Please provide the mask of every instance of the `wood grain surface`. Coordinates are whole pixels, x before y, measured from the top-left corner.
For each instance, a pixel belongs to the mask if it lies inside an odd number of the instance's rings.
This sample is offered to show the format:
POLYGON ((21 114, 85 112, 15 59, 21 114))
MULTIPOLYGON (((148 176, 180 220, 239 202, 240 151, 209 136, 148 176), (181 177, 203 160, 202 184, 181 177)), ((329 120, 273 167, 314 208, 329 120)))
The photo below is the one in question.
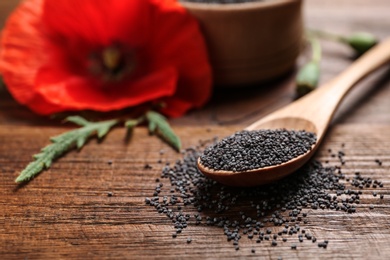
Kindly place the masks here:
MULTIPOLYGON (((124 142, 125 131, 121 128, 114 129, 101 144, 92 139, 81 151, 69 152, 27 185, 15 185, 14 179, 30 160, 32 155, 48 144, 48 138, 70 129, 69 125, 35 115, 25 108, 17 104, 7 92, 2 89, 0 96, 0 259, 174 259, 183 258, 214 259, 241 258, 276 259, 388 259, 390 254, 390 140, 390 70, 387 66, 360 83, 345 100, 340 108, 326 137, 316 156, 324 165, 338 165, 338 159, 330 156, 328 149, 338 151, 344 142, 345 162, 343 172, 350 178, 358 171, 363 175, 384 182, 384 188, 364 188, 356 213, 348 214, 344 212, 327 210, 309 210, 305 229, 313 234, 320 240, 329 240, 329 246, 324 249, 309 241, 299 243, 296 236, 271 248, 269 243, 258 244, 244 237, 240 240, 240 250, 236 251, 231 243, 227 242, 222 229, 204 224, 197 226, 191 225, 176 238, 172 238, 173 227, 170 219, 144 203, 145 197, 152 197, 163 164, 157 162, 174 162, 182 157, 156 138, 148 135, 146 127, 138 127, 129 143, 124 142), (298 244, 298 250, 290 250, 292 241, 298 244), (372 192, 385 195, 383 199, 373 196, 372 192), (192 243, 185 243, 188 237, 192 237, 192 243), (153 169, 145 169, 145 164, 150 164, 153 169), (376 159, 383 161, 381 166, 376 163, 376 159)), ((197 146, 199 141, 230 134, 272 111, 294 100, 294 72, 276 82, 247 88, 226 90, 216 89, 211 101, 206 107, 171 122, 183 142, 183 147, 197 146)), ((370 31, 383 39, 390 34, 390 5, 388 0, 310 0, 305 2, 305 19, 308 26, 338 33, 348 33, 356 31, 370 31)), ((351 52, 343 46, 323 41, 322 82, 328 81, 351 63, 351 52)), ((0 26, 17 2, 13 0, 1 0, 0 5, 0 26)), ((307 56, 304 52, 298 63, 303 63, 307 56)))

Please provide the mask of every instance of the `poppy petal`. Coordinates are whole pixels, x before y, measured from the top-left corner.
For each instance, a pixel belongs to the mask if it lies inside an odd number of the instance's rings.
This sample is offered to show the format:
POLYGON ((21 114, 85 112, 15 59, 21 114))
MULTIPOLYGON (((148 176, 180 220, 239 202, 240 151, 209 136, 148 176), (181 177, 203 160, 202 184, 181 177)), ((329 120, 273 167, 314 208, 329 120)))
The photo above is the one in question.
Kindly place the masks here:
POLYGON ((51 103, 53 107, 50 111, 41 110, 36 112, 43 114, 49 114, 66 110, 77 110, 90 109, 98 111, 103 111, 117 110, 126 107, 138 105, 148 101, 155 100, 168 96, 172 96, 176 92, 177 73, 174 68, 166 68, 159 71, 155 71, 143 77, 131 82, 126 82, 132 87, 120 86, 118 91, 106 91, 102 90, 98 91, 88 78, 73 76, 68 76, 60 80, 54 81, 50 80, 55 75, 53 71, 41 71, 36 81, 38 93, 46 98, 47 102, 51 103), (55 104, 58 108, 53 108, 55 104))
POLYGON ((17 101, 22 104, 28 104, 30 100, 35 99, 36 93, 34 92, 35 76, 38 70, 44 61, 48 59, 44 46, 45 39, 40 30, 41 24, 40 19, 42 12, 42 0, 23 1, 16 10, 11 14, 6 23, 5 28, 2 32, 0 43, 0 72, 10 92, 17 101))
POLYGON ((168 106, 165 110, 167 115, 178 116, 184 114, 188 109, 201 106, 207 101, 211 91, 211 70, 208 60, 205 44, 196 20, 192 17, 174 0, 141 0, 121 1, 99 0, 24 0, 10 17, 4 29, 0 44, 0 71, 9 90, 17 101, 28 106, 37 113, 48 114, 69 110, 91 109, 101 111, 115 110, 153 101, 164 101, 168 106), (135 53, 136 68, 130 76, 124 77, 119 81, 106 83, 86 70, 90 54, 101 51, 118 42, 135 53))
MULTIPOLYGON (((205 104, 208 100, 211 94, 211 86, 212 82, 211 75, 211 67, 209 63, 205 42, 200 32, 199 26, 196 20, 183 8, 176 5, 172 5, 164 6, 164 10, 158 17, 158 24, 165 24, 152 34, 153 40, 149 41, 151 45, 150 49, 154 50, 158 49, 160 50, 153 61, 161 66, 166 66, 166 64, 175 64, 179 71, 179 79, 177 91, 173 99, 179 100, 183 103, 193 104, 189 107, 199 107, 205 104)), ((174 106, 174 102, 170 105, 174 106)))

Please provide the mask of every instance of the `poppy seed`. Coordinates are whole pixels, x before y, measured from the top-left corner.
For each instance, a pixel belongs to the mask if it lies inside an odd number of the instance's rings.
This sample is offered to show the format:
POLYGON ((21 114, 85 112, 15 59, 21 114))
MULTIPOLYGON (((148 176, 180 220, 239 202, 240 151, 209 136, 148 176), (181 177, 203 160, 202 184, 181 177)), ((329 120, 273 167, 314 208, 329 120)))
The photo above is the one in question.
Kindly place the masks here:
MULTIPOLYGON (((256 243, 266 240, 270 241, 271 246, 277 246, 277 237, 286 234, 297 234, 299 241, 303 242, 304 237, 314 243, 318 240, 310 234, 307 228, 307 212, 310 208, 317 209, 340 210, 354 214, 362 191, 352 189, 367 184, 383 187, 383 183, 363 176, 359 173, 352 177, 350 182, 341 182, 342 178, 337 167, 324 167, 319 161, 310 161, 296 172, 278 182, 264 186, 240 189, 224 186, 204 176, 197 167, 197 161, 201 153, 200 148, 186 150, 183 158, 170 166, 168 162, 164 167, 153 191, 154 195, 145 199, 145 204, 152 207, 161 214, 165 214, 174 227, 175 231, 172 235, 173 239, 180 233, 184 234, 188 226, 195 227, 201 226, 202 230, 208 226, 219 227, 235 249, 239 251, 239 244, 256 237, 256 243), (245 240, 241 243, 241 237, 245 233, 245 240)), ((281 241, 286 242, 287 238, 283 237, 281 241)), ((322 248, 325 241, 321 244, 322 248)))
POLYGON ((223 170, 237 172, 246 171, 281 164, 308 152, 316 142, 316 135, 310 132, 281 129, 266 129, 268 130, 246 131, 237 132, 206 148, 200 158, 200 163, 210 169, 219 170, 223 170))

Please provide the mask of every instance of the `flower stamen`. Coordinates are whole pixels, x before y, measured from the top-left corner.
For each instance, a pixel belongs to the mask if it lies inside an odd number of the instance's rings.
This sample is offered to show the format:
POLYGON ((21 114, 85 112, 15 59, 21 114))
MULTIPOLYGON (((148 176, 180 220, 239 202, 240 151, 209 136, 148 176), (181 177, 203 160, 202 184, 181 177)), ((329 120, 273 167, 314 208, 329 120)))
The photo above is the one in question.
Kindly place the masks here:
POLYGON ((106 68, 111 71, 116 71, 120 65, 121 59, 121 52, 117 49, 119 48, 112 47, 108 47, 103 50, 102 55, 103 64, 105 67, 106 68))
POLYGON ((89 59, 88 71, 95 77, 99 78, 105 82, 119 81, 130 75, 133 71, 135 67, 135 60, 134 56, 131 52, 127 52, 115 45, 107 47, 97 53, 96 52, 92 53, 89 59))

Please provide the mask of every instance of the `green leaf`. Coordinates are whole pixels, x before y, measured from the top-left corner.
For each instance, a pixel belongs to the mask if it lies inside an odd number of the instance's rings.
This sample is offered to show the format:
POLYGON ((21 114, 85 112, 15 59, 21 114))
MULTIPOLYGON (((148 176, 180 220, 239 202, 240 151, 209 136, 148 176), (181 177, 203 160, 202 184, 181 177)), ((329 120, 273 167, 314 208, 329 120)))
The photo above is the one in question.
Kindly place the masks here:
POLYGON ((156 134, 173 147, 176 151, 180 151, 181 147, 181 143, 179 138, 178 137, 174 132, 170 126, 166 118, 160 114, 156 112, 152 111, 150 111, 146 113, 146 118, 149 124, 149 129, 150 133, 154 134, 155 133, 156 134))
POLYGON ((144 121, 144 117, 141 117, 137 119, 130 119, 125 122, 125 127, 130 131, 136 126, 143 122, 144 121))
POLYGON ((101 127, 97 129, 97 135, 99 139, 103 138, 110 130, 112 126, 116 124, 118 122, 111 122, 111 123, 106 125, 102 125, 101 127))
POLYGON ((83 126, 85 126, 91 123, 82 117, 80 116, 70 116, 66 118, 65 121, 71 122, 78 125, 83 126))
POLYGON ((118 120, 113 120, 98 122, 90 122, 79 116, 73 116, 66 119, 66 120, 82 126, 81 128, 69 131, 57 136, 53 137, 49 140, 53 143, 41 149, 41 152, 33 156, 34 161, 30 162, 20 174, 15 181, 20 182, 28 181, 45 169, 50 167, 53 161, 75 147, 81 148, 93 134, 97 133, 98 137, 101 138, 106 135, 113 126, 118 123, 118 120))
POLYGON ((81 149, 84 145, 88 139, 89 136, 80 136, 77 140, 76 147, 77 145, 77 149, 81 149))
POLYGON ((156 122, 152 121, 149 121, 148 127, 149 131, 150 134, 154 134, 156 131, 157 126, 156 122))
POLYGON ((136 126, 141 123, 145 120, 144 116, 142 116, 137 119, 130 119, 124 122, 126 123, 124 124, 127 130, 125 139, 127 143, 130 140, 132 132, 135 127, 136 126))

